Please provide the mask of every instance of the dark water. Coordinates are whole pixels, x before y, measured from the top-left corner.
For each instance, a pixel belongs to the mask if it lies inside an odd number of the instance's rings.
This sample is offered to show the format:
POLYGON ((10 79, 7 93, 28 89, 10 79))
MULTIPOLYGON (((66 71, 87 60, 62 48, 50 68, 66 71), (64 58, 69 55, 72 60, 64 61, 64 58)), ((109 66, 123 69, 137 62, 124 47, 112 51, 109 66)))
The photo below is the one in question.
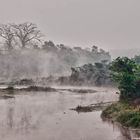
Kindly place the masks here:
MULTIPOLYGON (((115 93, 115 89, 107 88, 93 88, 99 92, 94 93, 80 94, 81 93, 71 92, 66 90, 62 90, 59 86, 59 90, 56 92, 29 92, 15 93, 14 98, 6 99, 8 100, 2 99, 0 101, 0 140, 129 140, 130 136, 130 131, 127 131, 118 126, 111 123, 105 122, 101 119, 100 114, 101 116, 101 111, 96 111, 88 113, 78 113, 74 111, 70 110, 70 108, 74 108, 78 105, 88 105, 93 103, 97 103, 103 101, 105 102, 110 101, 114 101, 118 99, 117 95, 113 93, 115 93)), ((64 86, 62 89, 66 89, 64 86)))

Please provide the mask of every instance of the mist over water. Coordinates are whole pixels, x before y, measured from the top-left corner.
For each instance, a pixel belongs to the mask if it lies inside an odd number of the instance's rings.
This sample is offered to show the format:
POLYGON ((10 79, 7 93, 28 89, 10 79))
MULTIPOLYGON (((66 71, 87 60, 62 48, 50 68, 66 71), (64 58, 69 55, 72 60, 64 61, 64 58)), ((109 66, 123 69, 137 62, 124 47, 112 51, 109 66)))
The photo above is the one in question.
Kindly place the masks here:
POLYGON ((91 52, 91 51, 79 48, 77 49, 72 49, 68 47, 61 48, 61 49, 56 46, 57 51, 49 50, 45 50, 40 48, 36 49, 22 49, 12 50, 12 51, 0 54, 0 80, 3 81, 8 80, 10 81, 18 79, 30 78, 34 78, 47 77, 51 75, 54 76, 61 76, 70 75, 71 73, 71 67, 76 67, 84 65, 89 63, 93 64, 96 62, 100 62, 105 59, 110 61, 110 56, 108 53, 104 52, 98 53, 100 52, 91 52))
MULTIPOLYGON (((52 54, 50 53, 48 54, 42 51, 32 50, 17 50, 19 51, 14 51, 8 54, 0 55, 0 69, 1 79, 10 79, 8 80, 14 79, 31 78, 47 76, 53 74, 61 74, 62 72, 59 68, 62 67, 64 68, 63 64, 63 62, 60 62, 58 58, 52 54), (59 66, 59 62, 60 64, 59 66)), ((64 70, 63 73, 65 70, 65 68, 64 70)))

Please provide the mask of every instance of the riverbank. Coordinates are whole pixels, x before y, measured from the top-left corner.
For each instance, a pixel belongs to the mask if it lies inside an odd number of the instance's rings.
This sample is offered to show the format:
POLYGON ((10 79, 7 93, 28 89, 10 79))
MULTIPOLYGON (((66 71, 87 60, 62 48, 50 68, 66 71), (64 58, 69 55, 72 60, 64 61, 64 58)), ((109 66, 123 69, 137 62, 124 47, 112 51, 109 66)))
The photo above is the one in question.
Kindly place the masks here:
POLYGON ((118 122, 122 125, 126 127, 136 128, 140 128, 140 112, 138 108, 136 108, 132 105, 128 103, 116 102, 118 103, 115 103, 109 106, 104 110, 103 111, 101 117, 102 115, 102 118, 111 120, 112 121, 118 122))

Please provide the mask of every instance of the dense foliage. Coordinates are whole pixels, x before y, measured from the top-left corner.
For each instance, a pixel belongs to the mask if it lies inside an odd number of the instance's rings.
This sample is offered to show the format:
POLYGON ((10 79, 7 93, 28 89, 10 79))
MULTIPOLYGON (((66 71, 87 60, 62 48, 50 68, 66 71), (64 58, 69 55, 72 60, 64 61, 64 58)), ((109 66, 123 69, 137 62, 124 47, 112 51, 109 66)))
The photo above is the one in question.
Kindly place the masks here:
POLYGON ((110 74, 109 65, 108 63, 101 62, 99 63, 100 62, 94 64, 86 64, 80 67, 71 68, 72 72, 70 79, 70 80, 72 83, 82 85, 82 84, 87 85, 94 85, 99 86, 111 84, 110 74))
POLYGON ((130 59, 126 57, 122 57, 122 58, 119 57, 111 63, 111 67, 110 68, 112 72, 112 76, 115 82, 116 81, 118 83, 118 87, 120 91, 120 99, 123 100, 133 100, 139 97, 140 97, 140 68, 139 64, 138 64, 132 59, 130 59))

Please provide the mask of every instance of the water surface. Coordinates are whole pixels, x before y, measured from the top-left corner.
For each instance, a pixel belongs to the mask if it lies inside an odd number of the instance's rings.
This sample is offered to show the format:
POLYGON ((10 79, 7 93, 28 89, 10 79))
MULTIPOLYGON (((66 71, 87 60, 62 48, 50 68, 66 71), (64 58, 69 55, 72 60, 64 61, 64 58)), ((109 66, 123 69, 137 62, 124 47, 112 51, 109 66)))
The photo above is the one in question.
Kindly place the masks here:
MULTIPOLYGON (((98 92, 88 93, 76 93, 65 89, 72 89, 72 87, 54 87, 58 89, 57 92, 15 92, 14 98, 6 99, 8 100, 2 99, 0 101, 0 140, 60 140, 128 140, 129 138, 125 130, 111 123, 105 122, 101 119, 100 114, 101 116, 101 111, 97 111, 86 113, 78 113, 74 111, 70 110, 70 108, 74 108, 78 105, 87 105, 102 102, 114 101, 118 99, 118 95, 115 94, 116 90, 111 88, 92 88, 98 92)), ((89 87, 85 87, 82 89, 86 89, 89 87)))

